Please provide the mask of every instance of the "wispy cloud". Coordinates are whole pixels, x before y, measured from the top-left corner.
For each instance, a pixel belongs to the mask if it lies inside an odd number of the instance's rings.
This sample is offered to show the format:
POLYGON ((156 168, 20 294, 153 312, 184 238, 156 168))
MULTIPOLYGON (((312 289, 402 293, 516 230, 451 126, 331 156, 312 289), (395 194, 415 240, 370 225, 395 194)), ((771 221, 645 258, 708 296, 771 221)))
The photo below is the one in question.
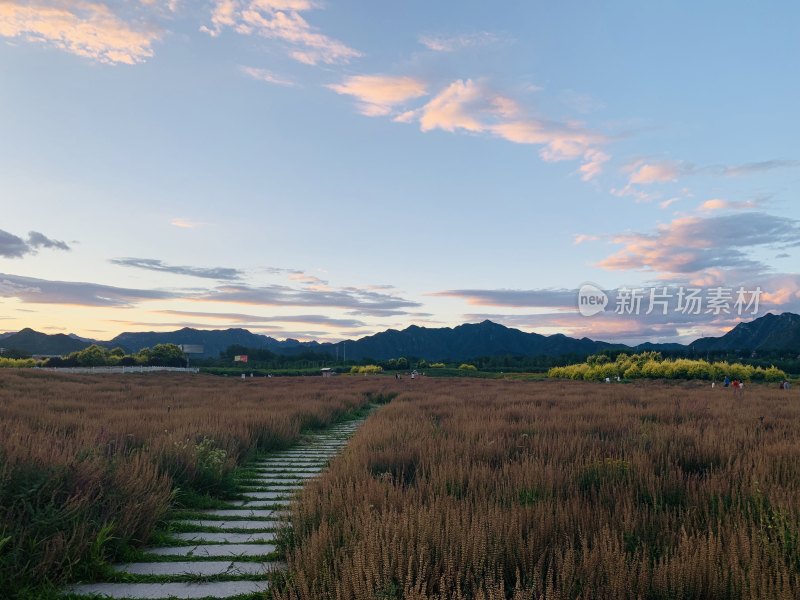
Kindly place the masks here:
POLYGON ((533 289, 529 290, 513 289, 453 289, 431 293, 432 296, 456 298, 462 299, 471 305, 486 306, 496 306, 520 308, 541 307, 560 309, 573 308, 577 306, 577 289, 533 289))
POLYGON ((650 200, 655 199, 653 195, 643 191, 638 186, 651 186, 655 184, 661 184, 674 183, 688 176, 712 175, 730 177, 749 175, 780 169, 796 168, 800 167, 800 160, 785 160, 779 159, 730 165, 719 164, 715 165, 701 166, 686 161, 668 160, 638 159, 627 165, 622 170, 628 174, 628 182, 623 188, 611 191, 617 196, 631 196, 641 200, 650 200))
POLYGON ((430 50, 441 52, 452 52, 468 48, 481 47, 496 43, 503 38, 494 33, 485 31, 463 33, 454 35, 438 34, 430 34, 420 35, 418 39, 421 44, 430 50))
POLYGON ((200 222, 186 219, 182 218, 175 218, 170 221, 170 224, 176 227, 184 229, 191 229, 203 226, 205 223, 200 222))
POLYGON ((209 279, 224 280, 236 280, 241 279, 243 272, 238 269, 225 267, 218 267, 210 268, 191 266, 181 266, 165 264, 163 261, 156 259, 136 258, 128 257, 124 258, 111 259, 109 262, 120 266, 131 267, 159 272, 209 279))
POLYGON ((318 7, 316 3, 306 0, 213 0, 213 9, 210 28, 205 26, 200 29, 213 36, 217 36, 226 28, 231 28, 241 35, 257 35, 265 38, 277 40, 287 45, 289 56, 300 62, 311 65, 322 64, 342 64, 360 56, 360 52, 333 38, 319 32, 306 21, 300 13, 308 11, 318 7))
POLYGON ((757 162, 744 163, 737 165, 731 165, 716 167, 711 167, 719 170, 723 175, 730 176, 737 176, 746 175, 779 169, 790 168, 796 168, 800 167, 800 160, 784 160, 777 159, 757 162))
POLYGON ((130 307, 142 301, 175 298, 180 294, 161 290, 145 290, 126 288, 83 282, 70 282, 49 280, 5 274, 0 274, 0 297, 16 298, 24 302, 47 304, 56 304, 101 307, 130 307))
POLYGON ((715 198, 704 201, 697 210, 704 212, 711 212, 725 210, 750 210, 755 209, 764 204, 765 199, 761 198, 739 201, 732 201, 719 198, 715 198))
POLYGON ((255 80, 286 87, 291 87, 296 86, 296 82, 290 79, 279 76, 268 70, 260 68, 245 66, 240 66, 239 69, 242 73, 255 80))
POLYGON ((772 215, 762 212, 751 212, 744 218, 738 215, 718 215, 706 217, 683 216, 661 225, 653 233, 622 233, 611 238, 614 243, 623 246, 616 253, 600 261, 597 266, 609 270, 637 270, 652 271, 665 276, 697 273, 711 269, 747 269, 764 272, 768 270, 767 266, 747 256, 744 250, 760 246, 775 247, 800 246, 800 222, 790 218, 772 215))
POLYGON ((655 183, 660 183, 677 181, 680 175, 691 172, 694 168, 690 165, 687 165, 674 161, 649 162, 639 161, 632 169, 629 179, 629 184, 636 184, 647 185, 655 183))
POLYGON ((592 241, 596 241, 600 239, 600 236, 587 234, 575 234, 573 237, 573 245, 579 245, 586 242, 592 241))
POLYGON ((50 0, 34 1, 3 0, 0 4, 0 36, 53 46, 67 52, 107 64, 134 64, 142 62, 153 55, 153 43, 160 38, 160 32, 152 27, 135 27, 114 13, 106 4, 80 0, 68 1, 50 0))
POLYGON ((610 157, 596 148, 607 141, 604 136, 588 129, 578 123, 549 121, 526 116, 518 103, 513 99, 493 91, 484 83, 468 79, 454 81, 420 109, 418 118, 422 131, 442 130, 450 132, 463 131, 471 133, 487 133, 514 143, 541 146, 539 153, 543 160, 551 162, 566 160, 584 159, 584 164, 580 170, 583 180, 592 179, 600 173, 602 166, 610 157))
POLYGON ((394 294, 383 293, 371 290, 353 287, 335 288, 298 288, 280 285, 272 285, 257 287, 241 285, 226 285, 192 298, 201 301, 209 301, 261 306, 299 306, 332 307, 352 310, 364 315, 386 316, 391 312, 395 314, 406 314, 408 309, 422 306, 417 302, 408 300, 394 294))
POLYGON ((241 323, 241 322, 258 323, 297 323, 317 325, 325 325, 340 328, 353 328, 365 326, 365 323, 357 319, 335 318, 324 315, 310 314, 264 316, 240 313, 225 313, 203 312, 172 310, 162 310, 157 313, 176 316, 207 319, 241 323))
POLYGON ((46 248, 67 251, 71 249, 68 244, 62 241, 52 239, 39 232, 33 231, 29 232, 27 240, 3 230, 0 230, 0 257, 9 258, 20 258, 29 254, 35 254, 39 248, 46 248))
POLYGON ((607 154, 599 150, 589 149, 584 154, 584 163, 579 167, 578 171, 583 181, 590 181, 599 175, 602 171, 603 165, 610 160, 611 157, 607 154))
POLYGON ((349 76, 341 83, 328 85, 327 87, 339 94, 354 96, 360 113, 369 116, 385 116, 391 114, 396 107, 410 100, 424 96, 427 92, 425 82, 407 76, 363 75, 349 76))

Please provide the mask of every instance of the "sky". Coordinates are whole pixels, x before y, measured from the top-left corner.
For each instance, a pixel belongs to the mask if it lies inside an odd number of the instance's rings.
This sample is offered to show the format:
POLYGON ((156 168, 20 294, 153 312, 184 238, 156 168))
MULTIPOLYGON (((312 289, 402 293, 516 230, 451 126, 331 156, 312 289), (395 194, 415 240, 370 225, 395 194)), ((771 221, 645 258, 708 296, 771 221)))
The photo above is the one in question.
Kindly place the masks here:
POLYGON ((703 335, 720 335, 739 322, 771 312, 800 312, 800 118, 799 50, 800 6, 792 2, 409 2, 405 3, 297 0, 0 0, 0 332, 32 328, 107 340, 124 331, 243 327, 272 337, 336 341, 412 325, 439 327, 488 319, 527 331, 626 342, 689 341, 703 335), (600 296, 599 313, 580 304, 587 288, 600 296))

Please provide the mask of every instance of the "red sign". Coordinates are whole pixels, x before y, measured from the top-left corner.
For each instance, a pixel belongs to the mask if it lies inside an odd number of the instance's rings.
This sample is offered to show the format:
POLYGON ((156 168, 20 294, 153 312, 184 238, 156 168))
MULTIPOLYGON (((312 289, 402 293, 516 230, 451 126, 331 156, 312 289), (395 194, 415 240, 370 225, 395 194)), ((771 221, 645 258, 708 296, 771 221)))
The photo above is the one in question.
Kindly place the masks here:
POLYGON ((248 355, 237 355, 233 358, 235 362, 240 362, 247 363, 248 361, 248 355))

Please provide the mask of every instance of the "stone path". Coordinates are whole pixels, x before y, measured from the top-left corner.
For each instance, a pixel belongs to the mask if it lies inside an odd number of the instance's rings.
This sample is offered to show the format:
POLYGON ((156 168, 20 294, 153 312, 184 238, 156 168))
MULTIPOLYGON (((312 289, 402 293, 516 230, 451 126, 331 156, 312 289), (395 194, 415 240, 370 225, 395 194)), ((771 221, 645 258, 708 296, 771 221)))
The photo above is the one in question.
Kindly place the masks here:
POLYGON ((325 468, 329 460, 343 448, 361 421, 354 421, 335 426, 323 432, 309 436, 307 442, 284 451, 273 453, 240 469, 239 480, 243 499, 229 502, 225 508, 191 511, 191 517, 173 521, 170 528, 181 532, 171 534, 172 544, 142 549, 144 561, 112 566, 112 570, 130 582, 111 582, 74 585, 65 592, 87 597, 127 599, 175 599, 225 598, 268 590, 267 574, 285 566, 276 559, 275 531, 281 526, 293 494, 300 490, 308 479, 317 475, 325 468))

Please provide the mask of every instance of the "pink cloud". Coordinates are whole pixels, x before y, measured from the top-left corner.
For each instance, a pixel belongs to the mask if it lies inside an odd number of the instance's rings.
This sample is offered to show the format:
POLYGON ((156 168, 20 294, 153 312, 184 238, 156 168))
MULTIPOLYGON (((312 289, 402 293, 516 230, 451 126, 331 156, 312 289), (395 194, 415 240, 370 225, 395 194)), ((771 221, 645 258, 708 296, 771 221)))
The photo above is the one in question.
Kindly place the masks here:
POLYGON ((768 267, 757 261, 747 257, 745 249, 763 246, 795 246, 800 233, 800 223, 794 220, 761 212, 752 212, 745 220, 736 215, 683 216, 658 226, 653 233, 622 233, 612 238, 614 243, 622 246, 617 252, 597 263, 598 267, 609 270, 642 270, 655 272, 666 278, 676 274, 692 274, 696 276, 713 273, 712 269, 766 271, 768 267))
POLYGON ((603 165, 611 158, 609 155, 601 151, 593 149, 589 149, 584 154, 585 163, 578 169, 581 175, 581 179, 584 181, 589 181, 593 179, 601 173, 603 165))
POLYGON ((153 55, 152 43, 159 38, 159 31, 152 29, 138 29, 125 22, 111 11, 105 4, 81 1, 68 2, 19 2, 15 0, 4 0, 0 5, 0 36, 50 45, 67 52, 108 64, 134 64, 142 62, 153 55))
POLYGON ((426 84, 420 80, 405 76, 397 77, 378 75, 357 75, 346 78, 342 83, 328 85, 327 87, 339 94, 350 95, 357 99, 359 111, 366 116, 385 116, 391 114, 395 107, 413 99, 426 95, 426 84))
POLYGON ((483 31, 484 32, 469 33, 454 35, 423 35, 419 37, 419 42, 430 50, 438 52, 452 52, 472 47, 479 47, 489 45, 498 42, 501 38, 494 33, 483 31))
POLYGON ((634 169, 629 178, 629 184, 639 184, 646 185, 656 183, 672 182, 677 180, 681 172, 679 163, 668 161, 661 161, 652 163, 639 163, 634 169))
POLYGON ((734 210, 743 210, 754 209, 765 202, 760 199, 740 201, 730 201, 718 198, 714 198, 703 202, 698 209, 703 212, 710 212, 729 209, 734 210))
POLYGON ((574 245, 578 245, 590 241, 596 241, 600 239, 600 237, 595 235, 581 234, 575 234, 573 241, 574 245))
MULTIPOLYGON (((611 158, 595 147, 606 141, 604 137, 587 129, 576 123, 560 123, 521 117, 521 110, 516 101, 493 91, 483 83, 469 79, 454 81, 421 108, 418 115, 421 130, 426 132, 436 129, 452 132, 459 130, 474 133, 486 133, 513 143, 542 146, 539 153, 542 159, 549 162, 581 159, 585 162, 579 169, 583 180, 591 180, 601 172, 602 165, 611 158)), ((405 114, 406 120, 413 118, 414 114, 405 114)))
POLYGON ((421 112, 420 121, 421 130, 426 132, 438 128, 449 132, 453 132, 459 129, 471 132, 479 132, 486 131, 487 127, 476 114, 491 112, 491 99, 487 103, 486 93, 481 85, 471 80, 456 80, 425 105, 421 112))
POLYGON ((314 3, 306 0, 214 0, 214 9, 211 16, 211 27, 204 27, 200 29, 216 38, 224 28, 231 28, 241 35, 255 35, 284 42, 289 45, 288 54, 294 59, 309 65, 347 63, 352 59, 361 56, 361 53, 340 41, 319 32, 308 23, 300 13, 317 7, 314 3))
POLYGON ((294 81, 279 76, 266 69, 246 66, 240 66, 240 71, 255 80, 286 87, 292 87, 296 85, 294 81))

